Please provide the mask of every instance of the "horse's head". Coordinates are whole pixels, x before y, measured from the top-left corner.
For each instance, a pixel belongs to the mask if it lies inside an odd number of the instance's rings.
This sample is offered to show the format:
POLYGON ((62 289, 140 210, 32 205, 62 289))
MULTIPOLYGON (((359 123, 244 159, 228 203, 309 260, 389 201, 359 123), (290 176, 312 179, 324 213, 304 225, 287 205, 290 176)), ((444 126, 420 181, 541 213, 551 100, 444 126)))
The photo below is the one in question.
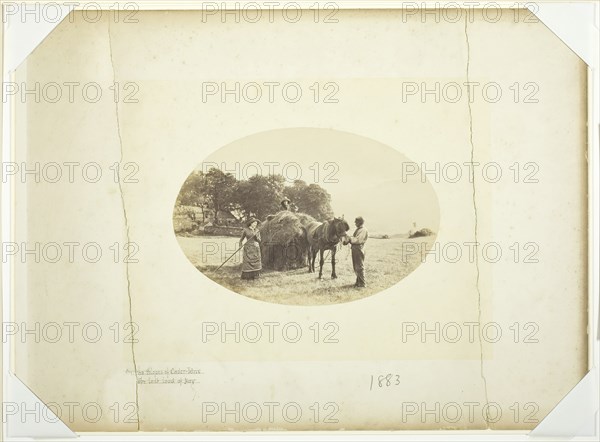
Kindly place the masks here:
POLYGON ((334 218, 330 223, 331 231, 333 232, 337 239, 339 239, 347 235, 347 232, 350 228, 349 224, 342 218, 334 218))

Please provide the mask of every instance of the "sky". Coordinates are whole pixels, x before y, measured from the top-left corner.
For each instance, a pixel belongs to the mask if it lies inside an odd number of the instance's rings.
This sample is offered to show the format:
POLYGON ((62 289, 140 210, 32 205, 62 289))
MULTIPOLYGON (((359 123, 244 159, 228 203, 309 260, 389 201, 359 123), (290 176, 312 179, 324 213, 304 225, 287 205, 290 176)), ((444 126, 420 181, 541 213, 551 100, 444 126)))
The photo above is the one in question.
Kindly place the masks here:
POLYGON ((295 178, 304 180, 308 184, 317 183, 331 194, 331 204, 336 216, 343 216, 351 222, 358 215, 365 217, 365 224, 370 232, 393 234, 404 233, 413 228, 413 222, 419 228, 428 227, 436 232, 439 225, 439 205, 433 187, 421 177, 420 173, 411 174, 403 173, 403 165, 412 162, 397 150, 371 139, 345 132, 328 129, 306 128, 290 128, 273 130, 259 133, 240 139, 218 149, 200 163, 195 169, 217 167, 226 172, 232 173, 239 179, 246 179, 258 173, 267 175, 271 172, 283 175, 291 185, 295 178))

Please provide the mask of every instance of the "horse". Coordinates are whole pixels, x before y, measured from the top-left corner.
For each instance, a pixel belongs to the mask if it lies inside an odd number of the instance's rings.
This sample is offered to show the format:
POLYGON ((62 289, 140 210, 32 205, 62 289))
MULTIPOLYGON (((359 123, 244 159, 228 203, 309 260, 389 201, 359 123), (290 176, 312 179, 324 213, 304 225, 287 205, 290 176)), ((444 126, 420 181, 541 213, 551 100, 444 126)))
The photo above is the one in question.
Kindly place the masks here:
POLYGON ((320 252, 320 264, 319 279, 322 279, 322 274, 324 262, 324 254, 325 250, 330 250, 331 254, 332 270, 332 279, 337 278, 335 267, 335 261, 336 247, 342 239, 346 240, 348 236, 346 232, 351 228, 343 218, 335 218, 323 223, 313 222, 306 226, 305 230, 308 247, 308 259, 309 273, 315 272, 315 261, 317 252, 320 252))

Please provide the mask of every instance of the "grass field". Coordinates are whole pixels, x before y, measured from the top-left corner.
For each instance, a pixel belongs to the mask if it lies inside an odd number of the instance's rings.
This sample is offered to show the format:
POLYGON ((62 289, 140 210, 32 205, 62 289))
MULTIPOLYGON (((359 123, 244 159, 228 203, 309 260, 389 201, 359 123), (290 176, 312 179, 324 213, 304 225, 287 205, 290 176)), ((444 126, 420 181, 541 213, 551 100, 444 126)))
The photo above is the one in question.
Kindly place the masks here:
POLYGON ((354 288, 355 276, 352 267, 352 260, 349 246, 345 246, 336 253, 336 267, 337 279, 331 279, 331 269, 330 256, 327 257, 323 270, 323 279, 318 280, 318 255, 316 263, 317 273, 308 273, 308 267, 281 272, 264 269, 259 279, 250 281, 240 279, 242 252, 238 253, 217 272, 217 267, 237 249, 239 239, 234 237, 214 236, 186 237, 179 236, 178 241, 185 254, 195 267, 211 279, 227 288, 250 298, 275 303, 297 305, 320 305, 347 302, 366 297, 388 288, 403 279, 421 263, 422 258, 421 253, 406 253, 407 250, 426 250, 433 244, 435 236, 413 239, 394 237, 387 239, 370 238, 366 245, 365 274, 367 288, 354 288))

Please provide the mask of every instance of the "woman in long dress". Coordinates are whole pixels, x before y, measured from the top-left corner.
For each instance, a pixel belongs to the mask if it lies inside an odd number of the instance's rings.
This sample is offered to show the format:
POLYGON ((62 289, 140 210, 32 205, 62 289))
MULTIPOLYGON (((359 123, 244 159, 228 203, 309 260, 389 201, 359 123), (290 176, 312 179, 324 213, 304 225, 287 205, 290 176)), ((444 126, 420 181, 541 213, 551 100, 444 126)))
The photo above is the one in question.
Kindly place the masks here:
POLYGON ((243 250, 243 258, 241 279, 255 279, 259 277, 262 268, 260 244, 261 240, 260 232, 258 229, 258 221, 252 217, 246 224, 239 242, 241 247, 245 238, 246 240, 243 250))

